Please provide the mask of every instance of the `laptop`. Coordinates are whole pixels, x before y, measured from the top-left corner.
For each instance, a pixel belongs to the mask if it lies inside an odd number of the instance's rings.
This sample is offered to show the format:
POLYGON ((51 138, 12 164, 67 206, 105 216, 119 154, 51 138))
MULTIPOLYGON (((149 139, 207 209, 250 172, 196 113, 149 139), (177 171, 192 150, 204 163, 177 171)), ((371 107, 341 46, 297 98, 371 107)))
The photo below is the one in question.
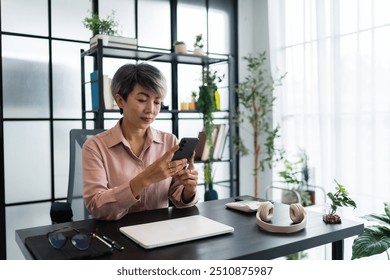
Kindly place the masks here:
POLYGON ((174 244, 224 234, 233 232, 234 228, 219 222, 210 219, 200 215, 195 215, 186 217, 166 220, 155 222, 129 226, 126 226, 119 228, 120 232, 144 248, 149 249, 174 244))

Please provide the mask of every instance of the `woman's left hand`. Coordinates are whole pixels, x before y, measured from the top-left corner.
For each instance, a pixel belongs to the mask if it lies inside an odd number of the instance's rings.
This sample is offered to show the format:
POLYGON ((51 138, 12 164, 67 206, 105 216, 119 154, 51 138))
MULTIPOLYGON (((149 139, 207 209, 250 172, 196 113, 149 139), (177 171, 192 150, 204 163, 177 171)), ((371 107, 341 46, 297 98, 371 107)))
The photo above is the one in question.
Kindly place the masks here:
POLYGON ((185 169, 179 171, 173 176, 178 180, 179 180, 184 187, 183 198, 184 201, 191 201, 197 191, 198 179, 198 172, 195 168, 194 163, 195 152, 194 152, 191 157, 188 163, 188 167, 185 169))

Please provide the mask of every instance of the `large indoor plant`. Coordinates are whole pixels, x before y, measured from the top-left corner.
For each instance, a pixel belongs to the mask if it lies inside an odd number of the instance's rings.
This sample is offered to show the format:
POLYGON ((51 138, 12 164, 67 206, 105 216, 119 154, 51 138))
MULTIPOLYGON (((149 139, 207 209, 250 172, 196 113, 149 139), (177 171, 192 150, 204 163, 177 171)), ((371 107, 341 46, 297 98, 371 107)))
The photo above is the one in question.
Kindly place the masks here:
POLYGON ((280 86, 285 74, 275 79, 267 72, 267 56, 265 52, 254 55, 250 55, 243 58, 247 65, 248 75, 243 82, 239 83, 236 88, 239 106, 235 115, 235 120, 238 126, 247 120, 253 130, 246 132, 253 137, 253 145, 252 149, 248 149, 245 145, 242 139, 246 136, 236 137, 234 140, 236 150, 243 155, 247 155, 250 151, 254 156, 254 165, 253 169, 254 183, 254 196, 259 197, 259 181, 258 175, 260 171, 264 171, 266 165, 271 167, 275 149, 274 146, 274 141, 278 134, 278 127, 274 128, 271 117, 272 109, 275 98, 273 92, 276 86, 280 86), (265 143, 261 146, 260 142, 260 136, 265 139, 265 143))
POLYGON ((375 222, 378 224, 370 225, 365 227, 363 232, 353 241, 352 250, 352 259, 357 259, 367 257, 386 252, 388 260, 390 260, 390 256, 388 250, 390 247, 390 202, 384 202, 384 208, 385 214, 371 214, 363 216, 366 220, 375 222))
POLYGON ((206 142, 209 148, 209 152, 207 161, 204 164, 205 197, 205 200, 213 200, 218 198, 218 194, 213 188, 213 174, 214 150, 213 135, 215 127, 213 114, 215 111, 215 95, 214 95, 218 88, 217 83, 221 82, 223 77, 219 76, 217 70, 211 70, 208 66, 204 66, 202 70, 202 83, 199 87, 199 91, 197 103, 198 105, 198 111, 203 114, 203 127, 206 137, 206 142))

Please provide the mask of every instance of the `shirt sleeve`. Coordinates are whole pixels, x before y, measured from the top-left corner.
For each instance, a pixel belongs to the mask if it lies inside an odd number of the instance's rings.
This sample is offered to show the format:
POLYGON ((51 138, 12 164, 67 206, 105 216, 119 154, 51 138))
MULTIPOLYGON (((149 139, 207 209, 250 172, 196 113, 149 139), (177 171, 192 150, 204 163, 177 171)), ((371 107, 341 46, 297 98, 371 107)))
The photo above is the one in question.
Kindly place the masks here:
POLYGON ((99 152, 98 144, 92 139, 88 139, 83 146, 82 154, 83 166, 83 180, 84 184, 83 189, 83 195, 87 210, 97 219, 112 220, 117 220, 127 214, 130 207, 139 201, 133 195, 128 182, 126 182, 121 185, 115 186, 108 188, 108 181, 103 161, 103 154, 99 152))
POLYGON ((184 208, 194 206, 198 201, 198 196, 197 191, 194 197, 191 202, 185 203, 183 202, 182 197, 184 186, 180 184, 177 180, 173 179, 169 190, 169 198, 176 208, 184 208))

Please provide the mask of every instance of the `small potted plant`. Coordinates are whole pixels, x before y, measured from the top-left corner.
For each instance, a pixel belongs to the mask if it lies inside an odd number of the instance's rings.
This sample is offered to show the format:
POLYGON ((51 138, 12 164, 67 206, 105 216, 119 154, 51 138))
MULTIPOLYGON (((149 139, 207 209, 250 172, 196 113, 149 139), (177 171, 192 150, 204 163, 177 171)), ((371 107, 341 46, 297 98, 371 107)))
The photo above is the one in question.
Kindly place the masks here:
POLYGON ((340 224, 341 222, 341 218, 339 214, 337 214, 338 207, 346 206, 347 207, 351 206, 355 209, 356 208, 356 204, 348 195, 348 193, 343 185, 339 184, 335 179, 335 181, 337 185, 335 194, 330 192, 326 194, 330 199, 332 202, 331 204, 325 207, 325 212, 323 215, 323 220, 325 223, 332 224, 340 224))
POLYGON ((115 11, 112 11, 112 14, 108 16, 104 19, 101 19, 98 14, 93 14, 89 17, 84 18, 83 23, 84 26, 88 29, 92 31, 94 36, 91 40, 91 45, 93 44, 92 43, 97 41, 97 39, 102 39, 103 41, 103 45, 108 45, 109 37, 117 34, 117 31, 118 23, 115 19, 115 11))
POLYGON ((196 91, 192 91, 191 94, 191 100, 189 108, 191 110, 197 110, 197 93, 196 91))
POLYGON ((203 34, 197 34, 195 38, 194 49, 193 54, 196 55, 205 55, 205 53, 203 47, 204 47, 203 34))
POLYGON ((172 45, 174 45, 175 53, 180 54, 186 54, 187 52, 187 48, 185 42, 181 41, 177 41, 172 45))

